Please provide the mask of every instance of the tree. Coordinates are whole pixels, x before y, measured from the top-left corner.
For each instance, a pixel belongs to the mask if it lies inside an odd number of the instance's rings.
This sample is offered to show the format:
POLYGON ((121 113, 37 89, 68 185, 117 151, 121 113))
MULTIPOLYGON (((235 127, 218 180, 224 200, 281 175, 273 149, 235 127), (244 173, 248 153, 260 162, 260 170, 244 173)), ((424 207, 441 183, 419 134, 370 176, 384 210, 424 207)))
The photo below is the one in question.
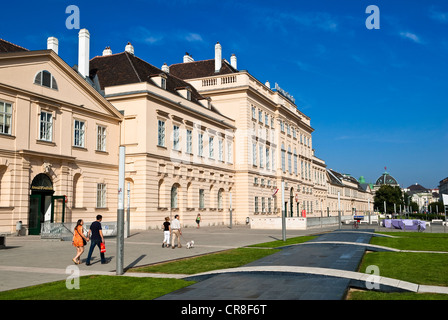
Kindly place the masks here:
POLYGON ((394 187, 389 185, 383 185, 375 192, 374 202, 374 206, 380 210, 378 211, 384 212, 384 202, 386 202, 386 213, 394 213, 394 203, 398 209, 400 205, 404 206, 403 195, 401 189, 397 186, 394 187))

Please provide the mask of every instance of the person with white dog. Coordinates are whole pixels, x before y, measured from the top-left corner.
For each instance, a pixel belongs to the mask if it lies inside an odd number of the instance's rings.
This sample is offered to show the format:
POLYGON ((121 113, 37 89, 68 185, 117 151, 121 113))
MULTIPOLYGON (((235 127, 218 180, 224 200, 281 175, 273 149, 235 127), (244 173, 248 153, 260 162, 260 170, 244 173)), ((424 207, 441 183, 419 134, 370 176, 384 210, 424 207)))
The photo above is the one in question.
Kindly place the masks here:
POLYGON ((179 248, 181 248, 182 247, 180 241, 180 235, 182 235, 182 233, 179 219, 179 215, 176 214, 171 224, 172 238, 171 236, 172 243, 171 245, 173 250, 175 247, 175 238, 177 238, 177 243, 179 248))

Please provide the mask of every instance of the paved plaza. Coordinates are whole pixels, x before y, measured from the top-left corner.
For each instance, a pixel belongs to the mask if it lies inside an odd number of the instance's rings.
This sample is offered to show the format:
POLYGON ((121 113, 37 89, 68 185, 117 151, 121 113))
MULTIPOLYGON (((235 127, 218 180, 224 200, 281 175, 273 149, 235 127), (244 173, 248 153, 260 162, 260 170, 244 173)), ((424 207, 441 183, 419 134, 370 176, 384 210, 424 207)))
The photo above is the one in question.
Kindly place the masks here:
MULTIPOLYGON (((365 250, 391 250, 368 245, 375 229, 391 231, 377 226, 353 231, 350 226, 344 226, 339 231, 337 226, 297 231, 287 230, 287 238, 314 234, 319 236, 308 243, 286 247, 282 251, 238 268, 214 271, 192 276, 183 275, 135 274, 128 271, 123 275, 130 276, 174 277, 197 280, 196 284, 161 297, 161 300, 340 300, 344 298, 349 285, 365 283, 369 275, 356 272, 365 250)), ((131 236, 125 239, 124 256, 124 269, 140 266, 251 245, 281 239, 281 230, 253 230, 246 226, 235 226, 231 229, 224 227, 215 227, 187 228, 183 230, 183 248, 162 248, 163 233, 159 230, 152 230, 131 232, 131 236), (194 248, 186 249, 185 242, 195 240, 194 248)), ((7 236, 5 249, 0 250, 0 291, 2 291, 59 280, 65 280, 68 276, 66 268, 73 265, 71 260, 76 252, 70 241, 43 240, 38 236, 27 236, 23 237, 7 236)), ((97 274, 115 275, 116 263, 116 238, 106 238, 106 257, 109 263, 100 264, 98 249, 95 249, 91 266, 79 265, 80 275, 97 274)), ((417 292, 440 290, 444 292, 446 288, 434 288, 427 286, 420 286, 393 279, 381 278, 381 284, 393 291, 407 290, 417 292)), ((444 228, 440 228, 426 231, 444 232, 444 228)), ((82 257, 83 263, 87 256, 88 246, 82 257)))

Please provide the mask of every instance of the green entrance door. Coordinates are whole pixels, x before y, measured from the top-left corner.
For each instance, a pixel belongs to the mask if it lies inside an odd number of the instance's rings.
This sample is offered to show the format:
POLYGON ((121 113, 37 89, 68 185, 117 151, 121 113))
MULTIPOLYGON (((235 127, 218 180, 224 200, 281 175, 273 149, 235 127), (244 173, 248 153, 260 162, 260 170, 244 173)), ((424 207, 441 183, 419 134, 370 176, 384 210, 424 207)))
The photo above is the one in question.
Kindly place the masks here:
POLYGON ((41 230, 41 222, 42 218, 41 205, 42 198, 40 194, 35 194, 37 195, 30 195, 29 217, 28 221, 29 227, 29 234, 32 235, 39 235, 41 230))

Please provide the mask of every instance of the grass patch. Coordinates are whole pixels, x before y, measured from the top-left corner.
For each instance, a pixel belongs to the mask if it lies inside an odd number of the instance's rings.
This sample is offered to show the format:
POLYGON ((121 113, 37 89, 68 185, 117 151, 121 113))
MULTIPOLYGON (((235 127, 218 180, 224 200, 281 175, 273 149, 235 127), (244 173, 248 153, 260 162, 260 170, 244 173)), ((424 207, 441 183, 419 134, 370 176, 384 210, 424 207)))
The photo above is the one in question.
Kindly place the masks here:
POLYGON ((291 245, 303 243, 311 240, 317 237, 315 236, 299 236, 301 237, 297 237, 286 239, 286 241, 280 240, 273 241, 259 244, 251 245, 248 247, 257 247, 274 248, 291 245))
POLYGON ((448 252, 448 234, 440 233, 429 233, 421 232, 423 233, 413 232, 393 232, 389 233, 381 233, 394 236, 399 238, 377 237, 372 237, 370 244, 372 244, 390 247, 402 250, 409 250, 432 251, 443 251, 448 252))
POLYGON ((446 294, 419 293, 406 292, 400 293, 389 293, 373 291, 353 290, 355 291, 350 291, 347 297, 348 300, 409 300, 448 300, 448 295, 446 294))
POLYGON ((238 267, 280 251, 276 249, 268 249, 264 250, 253 248, 239 248, 217 253, 215 253, 197 257, 183 259, 178 261, 164 263, 143 267, 135 268, 129 271, 134 272, 158 273, 179 274, 193 274, 215 270, 238 267))
POLYGON ((67 289, 65 280, 33 286, 25 288, 0 292, 0 300, 151 300, 171 292, 193 284, 196 282, 174 279, 142 278, 119 276, 105 276, 98 275, 79 277, 79 289, 67 289))
POLYGON ((381 276, 402 280, 418 284, 444 286, 448 286, 448 281, 447 262, 448 258, 447 254, 433 253, 413 253, 391 252, 372 252, 364 255, 359 272, 365 273, 367 266, 374 265, 378 266, 381 276))

